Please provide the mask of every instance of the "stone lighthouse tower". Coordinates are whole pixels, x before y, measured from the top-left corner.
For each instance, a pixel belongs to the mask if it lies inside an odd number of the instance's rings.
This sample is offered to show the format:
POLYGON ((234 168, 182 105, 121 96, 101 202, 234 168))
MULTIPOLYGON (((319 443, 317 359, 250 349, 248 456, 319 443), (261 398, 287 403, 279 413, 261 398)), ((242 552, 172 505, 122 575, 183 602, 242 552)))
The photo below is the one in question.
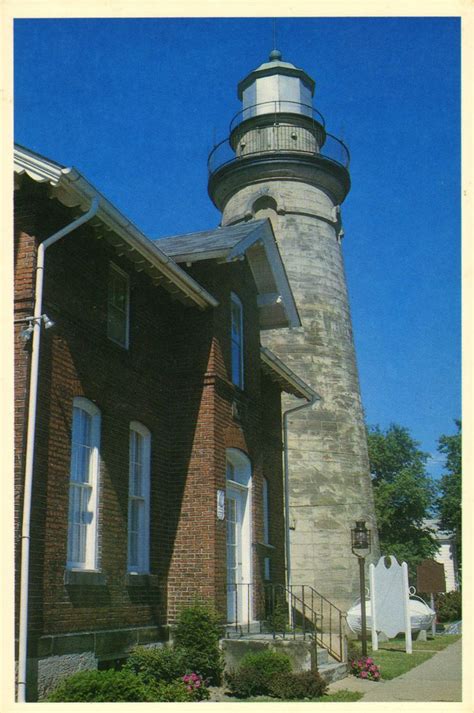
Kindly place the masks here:
MULTIPOLYGON (((291 574, 292 584, 309 584, 341 608, 347 608, 358 591, 357 561, 351 551, 350 531, 356 520, 365 520, 375 536, 376 530, 364 424, 341 247, 342 228, 340 207, 350 190, 349 155, 343 143, 326 131, 324 119, 311 105, 316 83, 306 72, 283 60, 279 51, 273 50, 268 60, 241 81, 237 89, 243 108, 231 122, 229 138, 214 148, 209 160, 209 194, 216 207, 222 211, 222 226, 266 217, 270 218, 303 324, 301 328, 268 332, 264 342, 319 394, 323 400, 312 408, 299 411, 289 417, 289 453, 291 574)), ((377 550, 376 535, 372 550, 377 550)))

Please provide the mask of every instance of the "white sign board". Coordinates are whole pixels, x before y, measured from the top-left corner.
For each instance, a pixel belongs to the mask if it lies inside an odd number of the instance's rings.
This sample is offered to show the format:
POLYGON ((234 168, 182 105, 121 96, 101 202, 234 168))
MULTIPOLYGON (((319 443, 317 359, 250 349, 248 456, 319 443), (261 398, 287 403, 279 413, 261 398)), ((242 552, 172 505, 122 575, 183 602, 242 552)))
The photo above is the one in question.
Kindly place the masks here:
POLYGON ((377 566, 370 564, 370 588, 372 643, 373 650, 378 650, 378 641, 377 632, 383 632, 391 639, 399 633, 404 632, 405 636, 407 653, 412 653, 411 629, 409 607, 409 589, 407 564, 403 562, 401 566, 394 556, 380 557, 377 566))

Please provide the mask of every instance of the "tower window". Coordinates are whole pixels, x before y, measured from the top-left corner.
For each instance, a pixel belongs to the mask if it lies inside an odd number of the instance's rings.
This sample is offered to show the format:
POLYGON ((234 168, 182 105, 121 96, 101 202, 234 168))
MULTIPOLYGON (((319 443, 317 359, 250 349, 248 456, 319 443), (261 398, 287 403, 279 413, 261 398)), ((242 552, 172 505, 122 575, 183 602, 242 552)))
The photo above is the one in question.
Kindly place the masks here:
POLYGON ((266 217, 272 213, 276 213, 277 209, 277 203, 273 196, 265 195, 258 198, 253 204, 252 208, 254 216, 261 211, 266 211, 265 215, 262 214, 260 217, 266 217))
POLYGON ((129 276, 121 270, 115 265, 111 263, 109 272, 108 289, 107 330, 107 334, 110 339, 125 348, 128 348, 129 336, 129 276))
POLYGON ((243 310, 242 305, 238 297, 232 293, 231 296, 231 365, 232 383, 242 389, 244 385, 243 352, 243 310))

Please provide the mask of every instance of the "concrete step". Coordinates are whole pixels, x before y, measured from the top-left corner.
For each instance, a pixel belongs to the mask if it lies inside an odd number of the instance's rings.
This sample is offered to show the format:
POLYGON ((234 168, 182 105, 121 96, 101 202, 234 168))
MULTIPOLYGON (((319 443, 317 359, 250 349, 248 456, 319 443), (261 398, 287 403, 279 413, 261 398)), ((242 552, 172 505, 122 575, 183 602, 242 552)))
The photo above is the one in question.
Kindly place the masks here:
MULTIPOLYGON (((289 656, 294 670, 302 671, 311 669, 315 650, 313 641, 307 638, 299 637, 292 638, 274 637, 270 634, 258 634, 254 633, 237 638, 226 638, 221 640, 221 645, 227 669, 236 669, 241 659, 248 653, 260 651, 267 649, 282 652, 289 656)), ((328 650, 317 646, 317 668, 327 670, 328 680, 338 680, 332 677, 339 674, 339 669, 333 667, 342 666, 329 655, 328 650)), ((344 672, 347 667, 343 664, 344 672)))
POLYGON ((328 663, 318 666, 318 672, 324 680, 328 683, 330 683, 346 678, 348 674, 348 667, 346 663, 334 662, 328 663))

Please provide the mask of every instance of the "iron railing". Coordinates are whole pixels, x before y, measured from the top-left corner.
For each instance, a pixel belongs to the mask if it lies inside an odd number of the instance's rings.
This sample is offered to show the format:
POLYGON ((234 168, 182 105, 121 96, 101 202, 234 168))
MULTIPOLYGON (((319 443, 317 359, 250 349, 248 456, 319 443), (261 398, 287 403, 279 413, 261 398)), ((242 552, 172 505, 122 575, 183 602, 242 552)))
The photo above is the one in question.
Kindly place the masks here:
POLYGON ((234 615, 227 625, 227 636, 244 636, 259 634, 265 634, 273 637, 309 639, 325 649, 338 661, 345 661, 345 615, 340 609, 309 585, 293 585, 289 588, 284 585, 274 584, 239 583, 227 585, 228 607, 234 615))
POLYGON ((289 100, 270 100, 245 107, 235 114, 231 120, 229 127, 229 134, 231 134, 238 125, 242 122, 257 116, 274 115, 276 122, 280 113, 293 113, 309 117, 319 124, 323 127, 325 126, 325 120, 322 114, 311 105, 289 100))
POLYGON ((317 156, 340 165, 348 170, 350 161, 350 153, 345 143, 330 133, 326 133, 324 145, 320 148, 315 144, 311 146, 308 141, 303 145, 293 142, 292 132, 303 135, 302 130, 288 124, 282 124, 275 128, 279 132, 273 145, 261 146, 256 146, 255 150, 246 150, 237 155, 233 148, 228 137, 215 145, 208 157, 208 172, 210 176, 225 165, 241 161, 257 155, 274 155, 284 152, 306 154, 317 156))

